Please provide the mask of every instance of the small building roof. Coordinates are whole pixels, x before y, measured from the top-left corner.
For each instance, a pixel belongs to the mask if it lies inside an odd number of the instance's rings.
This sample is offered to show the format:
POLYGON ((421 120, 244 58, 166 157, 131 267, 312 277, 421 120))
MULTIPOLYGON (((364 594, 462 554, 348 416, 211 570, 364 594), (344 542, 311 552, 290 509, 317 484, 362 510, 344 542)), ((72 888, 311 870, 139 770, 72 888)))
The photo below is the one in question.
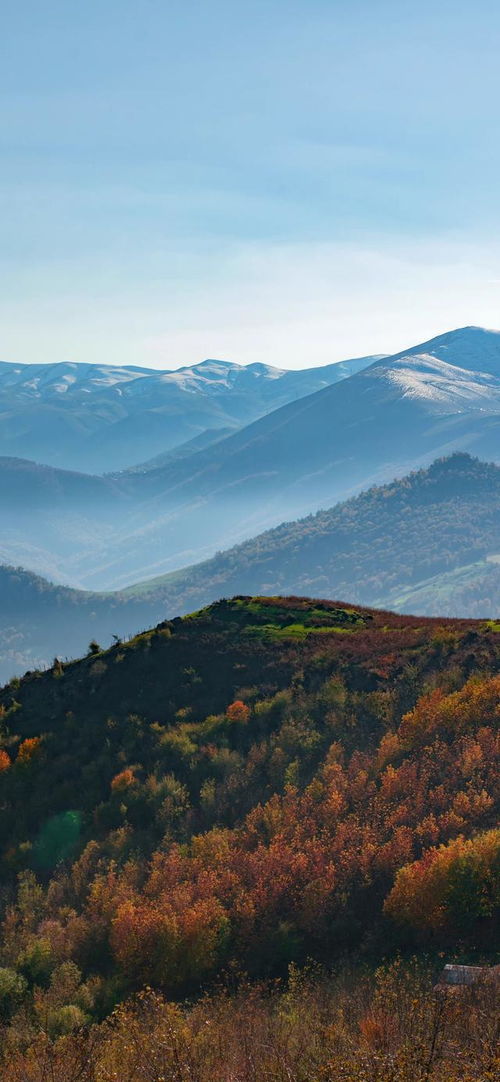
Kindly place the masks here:
POLYGON ((500 965, 492 966, 477 966, 454 964, 446 964, 441 973, 436 988, 440 988, 452 986, 469 986, 480 980, 500 980, 500 965))

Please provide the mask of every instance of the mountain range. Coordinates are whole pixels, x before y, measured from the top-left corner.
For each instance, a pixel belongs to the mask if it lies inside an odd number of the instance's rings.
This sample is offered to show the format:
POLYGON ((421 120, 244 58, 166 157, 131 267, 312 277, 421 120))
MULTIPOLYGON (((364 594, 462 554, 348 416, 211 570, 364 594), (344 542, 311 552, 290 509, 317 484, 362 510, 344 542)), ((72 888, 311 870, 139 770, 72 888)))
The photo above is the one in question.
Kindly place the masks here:
MULTIPOLYGON (((0 556, 2 563, 22 565, 55 580, 95 590, 125 588, 131 581, 172 571, 208 557, 285 520, 293 519, 332 505, 374 484, 384 483, 456 451, 467 451, 486 460, 500 461, 500 333, 471 327, 451 332, 390 357, 375 360, 347 378, 281 406, 223 438, 202 437, 205 447, 191 441, 173 457, 165 448, 159 461, 101 476, 90 476, 10 458, 0 459, 0 497, 4 511, 0 556)), ((266 387, 283 384, 287 374, 265 381, 266 387)), ((304 373, 290 373, 290 385, 304 373)))
POLYGON ((83 652, 92 638, 107 644, 113 635, 124 637, 161 620, 196 610, 220 597, 246 593, 311 595, 350 598, 356 603, 433 616, 496 618, 500 612, 500 468, 459 453, 395 482, 373 488, 348 501, 295 522, 283 524, 206 561, 114 593, 88 593, 53 584, 21 568, 0 567, 0 680, 49 663, 55 655, 73 656, 83 652))
POLYGON ((345 378, 372 362, 375 357, 366 357, 301 371, 289 371, 258 363, 245 366, 220 360, 206 360, 199 364, 171 371, 132 367, 75 363, 37 364, 0 363, 0 456, 26 458, 69 469, 97 473, 129 467, 169 450, 201 434, 207 429, 229 429, 239 427, 288 402, 345 378))

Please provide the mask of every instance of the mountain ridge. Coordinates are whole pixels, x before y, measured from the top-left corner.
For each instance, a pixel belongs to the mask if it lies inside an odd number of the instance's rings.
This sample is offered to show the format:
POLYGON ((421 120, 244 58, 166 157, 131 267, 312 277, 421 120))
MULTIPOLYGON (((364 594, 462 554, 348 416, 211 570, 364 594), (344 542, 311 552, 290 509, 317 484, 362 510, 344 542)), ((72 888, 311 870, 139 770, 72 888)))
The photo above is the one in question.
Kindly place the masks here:
POLYGON ((210 428, 237 427, 289 400, 343 378, 376 358, 368 357, 349 360, 317 368, 289 371, 261 363, 247 365, 208 359, 198 364, 167 370, 67 362, 43 365, 2 362, 0 366, 0 454, 19 456, 96 473, 130 467, 164 452, 210 428))
POLYGON ((54 655, 76 655, 84 650, 91 637, 107 643, 114 633, 122 637, 159 620, 192 611, 231 593, 316 593, 325 596, 350 596, 354 602, 431 616, 446 616, 494 618, 500 610, 500 564, 492 561, 500 549, 500 467, 458 454, 390 484, 376 487, 330 509, 275 528, 203 562, 111 593, 89 592, 51 584, 39 576, 19 568, 0 567, 0 677, 6 679, 22 670, 46 665, 54 655))
POLYGON ((29 531, 22 514, 23 488, 21 476, 14 510, 6 508, 6 530, 0 545, 0 557, 4 563, 28 565, 38 572, 57 578, 94 590, 121 588, 138 579, 165 573, 212 556, 222 546, 226 549, 286 520, 296 519, 346 498, 371 485, 384 483, 456 451, 467 451, 486 460, 498 460, 500 449, 500 377, 482 370, 500 363, 500 334, 473 329, 453 331, 425 345, 425 355, 420 345, 398 357, 379 360, 346 379, 279 407, 261 418, 192 453, 164 457, 140 470, 108 475, 107 498, 95 509, 90 498, 66 515, 49 493, 37 510, 36 528, 29 531), (474 369, 463 369, 464 352, 476 351, 474 369), (431 354, 446 352, 447 361, 431 354))

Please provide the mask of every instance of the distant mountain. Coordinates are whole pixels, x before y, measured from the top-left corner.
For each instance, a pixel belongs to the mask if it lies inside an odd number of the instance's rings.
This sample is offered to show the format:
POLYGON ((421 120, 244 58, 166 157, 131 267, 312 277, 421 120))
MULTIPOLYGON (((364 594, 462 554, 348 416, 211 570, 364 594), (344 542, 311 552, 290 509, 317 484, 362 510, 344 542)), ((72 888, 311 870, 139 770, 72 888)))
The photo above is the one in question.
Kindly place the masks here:
POLYGON ((76 553, 85 554, 95 550, 97 546, 109 540, 119 520, 130 520, 135 504, 134 500, 121 486, 117 479, 83 474, 38 464, 23 459, 3 458, 0 462, 0 500, 2 528, 0 534, 0 563, 21 564, 59 581, 71 576, 70 568, 76 553))
POLYGON ((219 597, 240 593, 320 595, 335 598, 350 597, 357 603, 430 616, 477 617, 491 618, 500 615, 500 468, 458 452, 390 484, 374 487, 350 500, 300 520, 281 525, 193 567, 129 588, 123 597, 160 598, 169 614, 197 609, 219 597))
MULTIPOLYGON (((17 476, 15 501, 6 498, 5 527, 0 538, 0 561, 25 566, 56 580, 92 589, 123 588, 134 580, 166 573, 209 557, 272 526, 334 504, 374 484, 381 484, 456 451, 466 451, 490 461, 500 461, 500 333, 465 327, 390 358, 379 360, 348 378, 292 402, 193 453, 192 447, 140 468, 86 480, 75 474, 75 495, 60 501, 56 470, 48 487, 44 482, 33 512, 28 466, 17 476), (91 497, 92 486, 99 482, 99 489, 100 497, 91 497)), ((11 473, 13 460, 0 460, 0 497, 4 467, 11 473)), ((72 483, 65 472, 62 487, 72 483)))
POLYGON ((83 652, 92 636, 107 644, 114 633, 123 637, 162 619, 195 610, 221 597, 236 593, 301 594, 315 593, 332 598, 350 597, 357 603, 432 616, 494 618, 500 616, 500 469, 460 453, 391 484, 372 489, 347 502, 297 522, 286 523, 205 562, 113 594, 88 593, 53 585, 23 569, 0 568, 0 679, 50 662, 54 655, 73 656, 83 652))
POLYGON ((95 637, 109 643, 114 635, 128 635, 162 618, 164 607, 161 598, 124 597, 118 594, 96 594, 56 585, 33 573, 20 568, 0 566, 0 684, 25 670, 45 667, 55 656, 72 657, 85 651, 90 640, 95 637))
POLYGON ((123 585, 134 575, 166 571, 256 534, 266 528, 337 502, 372 484, 384 482, 456 451, 467 451, 487 460, 500 460, 500 377, 495 374, 500 364, 500 334, 473 328, 453 332, 398 356, 379 361, 342 382, 288 404, 186 460, 172 463, 141 478, 141 499, 151 501, 134 530, 119 532, 106 568, 107 580, 85 560, 78 565, 78 574, 88 586, 123 585), (460 367, 465 354, 474 369, 460 367), (436 354, 446 352, 446 361, 436 354), (488 364, 495 372, 483 371, 488 364))
MULTIPOLYGON (((233 429, 228 427, 217 429, 206 429, 198 435, 168 451, 163 452, 146 461, 127 468, 126 470, 118 471, 118 476, 124 476, 138 473, 143 474, 189 457, 232 434, 233 429)), ((117 475, 108 474, 109 477, 117 475)))
POLYGON ((178 501, 220 492, 238 483, 249 497, 256 488, 260 499, 270 490, 282 502, 308 503, 374 478, 414 464, 416 460, 459 448, 489 452, 489 458, 500 452, 497 429, 500 416, 500 332, 486 332, 473 327, 445 335, 423 346, 377 362, 343 382, 284 406, 207 450, 195 459, 156 476, 155 485, 163 490, 176 489, 178 501), (466 369, 460 364, 465 354, 474 367, 466 369))
POLYGON ((257 363, 244 366, 230 362, 211 360, 173 371, 102 365, 63 363, 45 365, 0 363, 0 455, 27 458, 62 467, 98 473, 125 468, 163 453, 209 429, 228 429, 246 424, 283 404, 343 379, 371 363, 375 358, 367 357, 302 371, 288 371, 257 363))
POLYGON ((443 334, 393 356, 392 360, 399 360, 408 357, 432 357, 475 372, 486 372, 500 376, 500 331, 491 330, 474 326, 469 326, 443 334))
POLYGON ((15 507, 31 511, 38 507, 43 508, 50 505, 53 509, 60 506, 66 509, 73 507, 81 507, 85 502, 94 507, 106 501, 119 492, 119 487, 113 478, 87 475, 76 471, 64 470, 17 458, 0 458, 0 503, 2 507, 2 515, 7 514, 15 507))

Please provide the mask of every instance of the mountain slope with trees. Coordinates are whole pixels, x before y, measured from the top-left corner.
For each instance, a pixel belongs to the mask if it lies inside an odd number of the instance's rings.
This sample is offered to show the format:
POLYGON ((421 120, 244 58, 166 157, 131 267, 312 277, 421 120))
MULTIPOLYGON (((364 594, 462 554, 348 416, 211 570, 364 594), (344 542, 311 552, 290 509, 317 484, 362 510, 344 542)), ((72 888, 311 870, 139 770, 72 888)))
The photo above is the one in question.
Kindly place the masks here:
POLYGON ((0 846, 3 920, 0 936, 0 989, 8 1063, 29 1044, 35 1049, 108 1013, 117 1002, 146 986, 172 998, 195 997, 225 970, 234 975, 243 970, 253 978, 275 977, 311 958, 333 965, 346 951, 374 960, 391 952, 431 948, 491 961, 498 946, 498 702, 500 690, 500 638, 497 625, 402 616, 338 603, 291 598, 238 597, 186 618, 165 622, 130 642, 16 682, 1 692, 0 846))
POLYGON ((469 613, 484 617, 494 615, 498 605, 499 564, 493 561, 500 552, 500 467, 457 453, 390 484, 375 487, 350 500, 296 522, 285 523, 199 565, 124 591, 128 596, 161 596, 170 610, 196 608, 222 594, 226 597, 235 591, 248 592, 319 594, 334 597, 350 597, 357 603, 401 608, 429 615, 465 616, 469 613), (471 564, 464 596, 451 579, 448 591, 441 587, 438 601, 433 599, 431 578, 454 572, 471 564), (425 599, 413 610, 399 597, 411 597, 425 584, 425 599))
POLYGON ((428 615, 495 617, 500 611, 500 495, 500 467, 457 454, 392 484, 374 488, 350 501, 293 523, 286 523, 205 562, 113 594, 88 593, 54 585, 23 569, 0 567, 0 679, 50 663, 54 656, 78 656, 92 638, 107 644, 113 635, 127 636, 166 617, 180 615, 234 593, 317 594, 333 597, 351 597, 356 603, 381 606, 428 615))

